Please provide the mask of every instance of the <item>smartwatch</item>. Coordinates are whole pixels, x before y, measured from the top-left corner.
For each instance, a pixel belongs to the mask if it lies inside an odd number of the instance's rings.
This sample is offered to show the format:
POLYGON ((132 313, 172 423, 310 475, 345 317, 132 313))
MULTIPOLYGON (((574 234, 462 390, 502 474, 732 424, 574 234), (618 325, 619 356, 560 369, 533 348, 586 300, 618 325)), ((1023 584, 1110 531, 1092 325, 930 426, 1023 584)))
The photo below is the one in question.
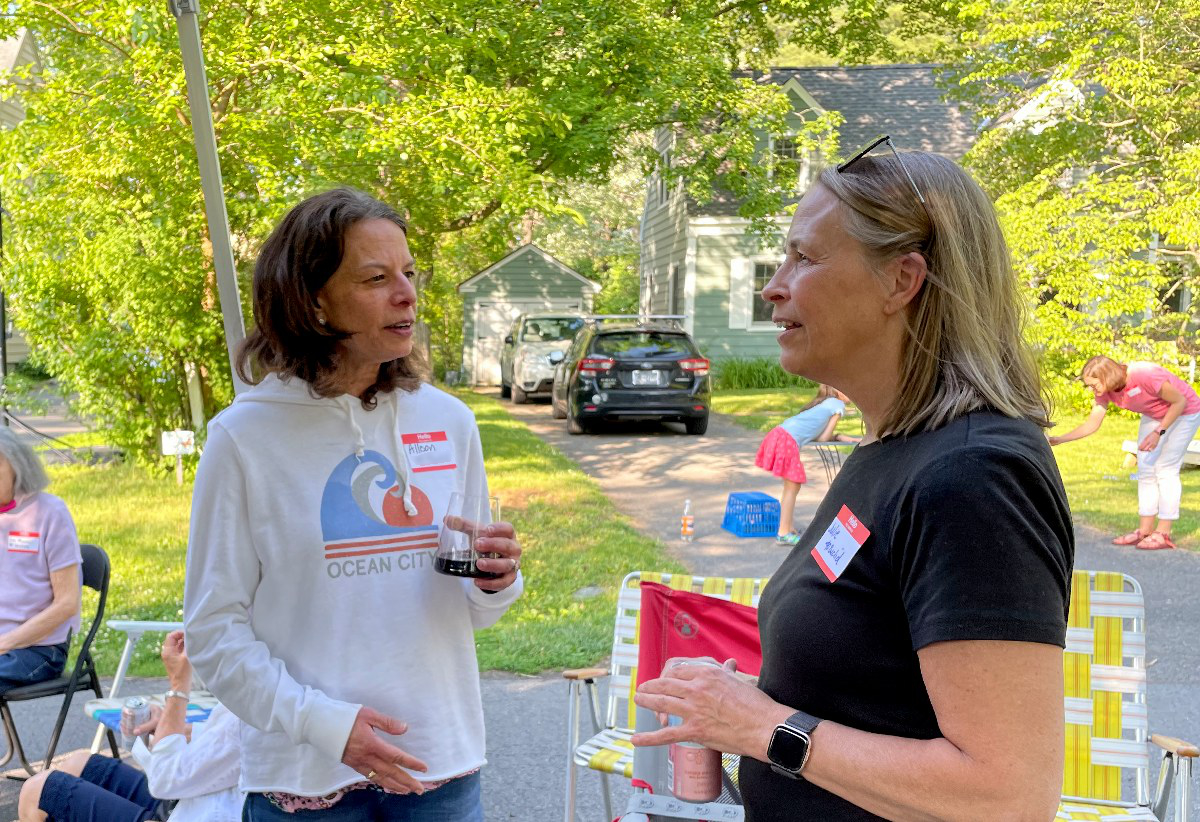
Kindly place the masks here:
POLYGON ((812 733, 821 720, 803 712, 798 711, 786 719, 784 723, 777 725, 768 744, 767 755, 772 771, 792 779, 799 779, 811 753, 812 733))
POLYGON ((1162 428, 1157 431, 1158 436, 1163 436, 1167 433, 1167 429, 1166 428, 1162 428))

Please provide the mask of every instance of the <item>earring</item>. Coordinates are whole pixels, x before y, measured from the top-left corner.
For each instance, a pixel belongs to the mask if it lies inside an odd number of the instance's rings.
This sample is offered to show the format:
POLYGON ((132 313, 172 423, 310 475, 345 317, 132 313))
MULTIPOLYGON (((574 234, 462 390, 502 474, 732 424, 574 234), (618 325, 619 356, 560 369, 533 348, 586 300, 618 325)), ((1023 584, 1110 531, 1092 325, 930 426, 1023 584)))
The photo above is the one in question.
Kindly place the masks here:
POLYGON ((326 320, 324 316, 318 315, 317 319, 318 323, 322 326, 326 326, 326 320))

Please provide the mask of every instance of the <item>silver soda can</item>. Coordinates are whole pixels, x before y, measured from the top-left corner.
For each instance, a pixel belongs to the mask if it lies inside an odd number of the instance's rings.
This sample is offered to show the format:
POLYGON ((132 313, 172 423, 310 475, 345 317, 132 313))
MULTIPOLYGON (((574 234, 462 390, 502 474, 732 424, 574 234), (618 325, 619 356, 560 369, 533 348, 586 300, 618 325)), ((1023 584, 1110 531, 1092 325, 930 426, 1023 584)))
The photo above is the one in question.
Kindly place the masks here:
POLYGON ((120 727, 123 744, 127 748, 131 748, 134 741, 134 729, 149 720, 151 715, 150 703, 145 698, 138 696, 131 696, 126 700, 121 712, 120 727))
MULTIPOLYGON (((667 779, 674 796, 683 801, 698 803, 713 802, 721 796, 722 754, 697 743, 677 742, 669 745, 667 761, 667 779)), ((670 667, 678 665, 706 665, 721 668, 720 664, 701 659, 675 660, 670 667)), ((671 715, 668 724, 672 726, 682 724, 682 718, 671 715)))

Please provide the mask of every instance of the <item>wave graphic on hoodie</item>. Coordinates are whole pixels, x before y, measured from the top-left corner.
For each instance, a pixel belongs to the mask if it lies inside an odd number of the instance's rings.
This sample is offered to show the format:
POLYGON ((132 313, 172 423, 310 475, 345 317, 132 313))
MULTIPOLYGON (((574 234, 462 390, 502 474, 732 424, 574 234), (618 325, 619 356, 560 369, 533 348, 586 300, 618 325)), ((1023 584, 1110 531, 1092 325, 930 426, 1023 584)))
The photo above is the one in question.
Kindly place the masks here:
POLYGON ((334 468, 322 494, 320 515, 326 560, 437 547, 438 528, 433 524, 432 505, 427 495, 413 483, 410 498, 418 512, 411 516, 406 513, 395 467, 382 453, 367 449, 361 458, 349 456, 334 468))

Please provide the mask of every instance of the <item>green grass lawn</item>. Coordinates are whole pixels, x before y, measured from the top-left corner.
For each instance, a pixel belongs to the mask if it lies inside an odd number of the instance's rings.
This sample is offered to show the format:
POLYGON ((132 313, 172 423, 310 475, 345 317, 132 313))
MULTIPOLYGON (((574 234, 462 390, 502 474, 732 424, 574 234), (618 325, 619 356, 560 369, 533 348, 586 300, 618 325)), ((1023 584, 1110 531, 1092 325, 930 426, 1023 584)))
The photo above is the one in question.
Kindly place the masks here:
MULTIPOLYGON (((1135 469, 1124 466, 1123 440, 1136 440, 1138 420, 1131 416, 1110 412, 1099 432, 1082 440, 1054 448, 1075 519, 1114 534, 1127 532, 1137 526, 1137 484, 1129 478, 1135 469)), ((794 413, 815 394, 815 388, 755 389, 714 392, 712 406, 715 411, 729 415, 735 423, 751 430, 765 432, 794 413)), ((1184 504, 1181 518, 1172 530, 1177 544, 1200 551, 1200 469, 1185 465, 1182 475, 1184 504)), ((1081 422, 1086 414, 1066 412, 1056 414, 1054 434, 1069 431, 1081 422)), ((848 416, 839 423, 837 431, 855 435, 861 434, 860 417, 848 416)))
MULTIPOLYGON (((497 625, 476 635, 481 668, 526 673, 591 665, 609 654, 617 585, 624 574, 634 569, 683 570, 666 556, 662 544, 639 534, 577 466, 509 416, 499 401, 464 391, 458 395, 471 406, 479 421, 491 491, 500 497, 504 516, 515 524, 525 552, 522 563, 527 586, 524 594, 497 625), (576 593, 596 586, 601 595, 576 597, 576 593)), ((158 476, 135 466, 118 464, 103 466, 50 466, 52 492, 64 498, 74 515, 82 541, 98 544, 108 552, 114 567, 106 618, 180 620, 181 615, 191 484, 176 485, 173 475, 158 476)), ((140 643, 130 675, 161 676, 160 635, 149 634, 140 643)), ((100 671, 114 672, 125 635, 102 626, 95 647, 100 671)), ((95 597, 89 591, 84 600, 84 615, 94 613, 95 597)), ((101 444, 103 437, 90 437, 87 444, 101 444)))

